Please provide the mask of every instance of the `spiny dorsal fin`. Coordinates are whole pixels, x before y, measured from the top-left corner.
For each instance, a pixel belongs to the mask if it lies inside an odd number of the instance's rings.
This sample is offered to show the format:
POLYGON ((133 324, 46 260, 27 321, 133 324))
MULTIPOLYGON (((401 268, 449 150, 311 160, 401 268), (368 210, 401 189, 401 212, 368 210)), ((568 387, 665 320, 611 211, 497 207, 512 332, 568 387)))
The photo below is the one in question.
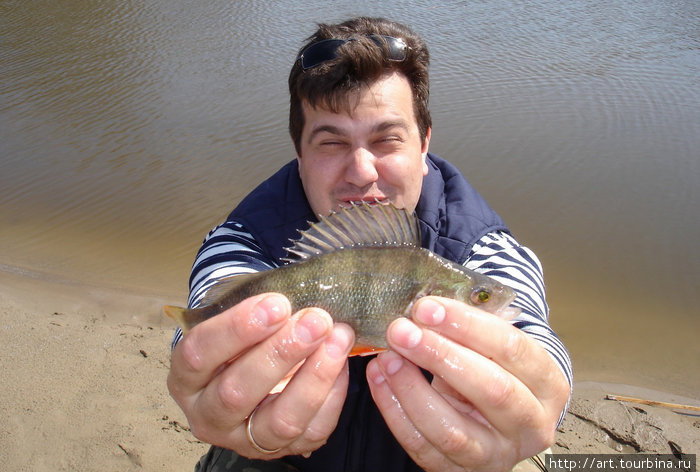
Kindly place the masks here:
POLYGON ((365 202, 351 204, 351 208, 343 208, 339 211, 322 218, 318 223, 312 223, 309 229, 301 232, 301 236, 288 251, 290 257, 283 259, 288 262, 303 260, 342 249, 358 247, 417 246, 421 245, 420 229, 417 218, 404 209, 398 209, 392 204, 369 204, 365 202))

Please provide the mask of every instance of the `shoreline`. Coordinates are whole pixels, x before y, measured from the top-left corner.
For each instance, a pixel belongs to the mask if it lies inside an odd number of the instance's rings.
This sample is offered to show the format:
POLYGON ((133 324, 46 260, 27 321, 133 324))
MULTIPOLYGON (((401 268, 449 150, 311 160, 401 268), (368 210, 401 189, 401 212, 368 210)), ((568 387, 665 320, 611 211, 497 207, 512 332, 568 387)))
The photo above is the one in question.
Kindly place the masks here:
POLYGON ((699 400, 632 385, 587 381, 574 383, 574 393, 564 420, 558 429, 552 452, 556 454, 633 454, 637 453, 654 454, 700 454, 700 412, 686 409, 647 405, 634 402, 606 399, 607 395, 621 395, 654 401, 674 403, 696 407, 700 406, 699 400))
MULTIPOLYGON (((7 471, 72 469, 81 470, 108 470, 191 471, 199 457, 209 449, 190 434, 185 416, 170 397, 165 384, 169 365, 169 343, 176 324, 161 314, 161 305, 178 301, 149 293, 136 293, 129 289, 92 286, 0 264, 0 365, 4 374, 0 392, 0 462, 7 471)), ((557 434, 553 453, 674 453, 674 448, 683 453, 700 453, 700 413, 679 414, 665 408, 604 400, 605 394, 629 395, 655 400, 700 405, 700 400, 634 386, 593 382, 577 382, 568 412, 557 434)))

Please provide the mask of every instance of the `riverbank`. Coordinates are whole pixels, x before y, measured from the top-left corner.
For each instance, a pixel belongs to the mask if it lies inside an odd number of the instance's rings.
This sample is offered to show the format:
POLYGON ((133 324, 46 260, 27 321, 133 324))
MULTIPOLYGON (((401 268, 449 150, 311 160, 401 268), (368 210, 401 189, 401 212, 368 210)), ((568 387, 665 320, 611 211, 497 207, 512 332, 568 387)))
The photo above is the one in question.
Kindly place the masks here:
MULTIPOLYGON (((160 311, 162 304, 180 301, 145 293, 88 286, 6 266, 0 273, 0 368, 2 375, 0 390, 0 463, 6 471, 105 470, 191 471, 194 464, 208 448, 190 435, 185 417, 169 396, 165 384, 169 362, 169 342, 174 326, 160 311)), ((575 385, 574 397, 553 449, 557 453, 670 452, 700 453, 700 416, 687 411, 682 414, 663 408, 604 400, 605 394, 612 393, 697 405, 700 401, 634 387, 586 382, 575 385)))

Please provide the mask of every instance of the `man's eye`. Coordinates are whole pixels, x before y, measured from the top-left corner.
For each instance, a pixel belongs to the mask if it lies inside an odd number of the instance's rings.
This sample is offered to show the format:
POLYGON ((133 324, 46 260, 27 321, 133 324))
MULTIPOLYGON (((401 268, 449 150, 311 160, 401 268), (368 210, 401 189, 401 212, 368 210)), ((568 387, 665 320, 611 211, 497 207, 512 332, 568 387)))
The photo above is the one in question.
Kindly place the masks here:
POLYGON ((398 136, 393 135, 389 136, 385 136, 378 139, 377 142, 379 144, 399 144, 404 141, 398 136))

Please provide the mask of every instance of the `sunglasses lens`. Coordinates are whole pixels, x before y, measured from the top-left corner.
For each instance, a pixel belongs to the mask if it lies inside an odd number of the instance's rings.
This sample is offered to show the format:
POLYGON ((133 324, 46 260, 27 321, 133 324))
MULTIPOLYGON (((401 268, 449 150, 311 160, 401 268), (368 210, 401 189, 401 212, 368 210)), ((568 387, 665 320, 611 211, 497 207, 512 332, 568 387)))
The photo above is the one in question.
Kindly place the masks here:
POLYGON ((320 64, 336 57, 336 52, 339 47, 347 42, 347 40, 341 39, 329 39, 327 40, 323 40, 313 44, 304 50, 300 56, 302 68, 305 70, 320 65, 320 64))
POLYGON ((406 51, 407 47, 403 39, 382 35, 371 35, 370 37, 378 46, 382 47, 386 46, 389 55, 389 59, 395 61, 403 61, 406 57, 406 51))
MULTIPOLYGON (((355 39, 327 39, 315 43, 306 48, 299 57, 303 71, 317 66, 336 57, 338 48, 349 41, 353 41, 355 39)), ((395 61, 403 61, 406 57, 407 46, 403 39, 382 35, 370 35, 369 38, 377 45, 387 50, 389 59, 395 61)))

